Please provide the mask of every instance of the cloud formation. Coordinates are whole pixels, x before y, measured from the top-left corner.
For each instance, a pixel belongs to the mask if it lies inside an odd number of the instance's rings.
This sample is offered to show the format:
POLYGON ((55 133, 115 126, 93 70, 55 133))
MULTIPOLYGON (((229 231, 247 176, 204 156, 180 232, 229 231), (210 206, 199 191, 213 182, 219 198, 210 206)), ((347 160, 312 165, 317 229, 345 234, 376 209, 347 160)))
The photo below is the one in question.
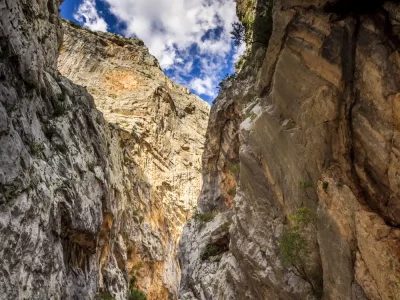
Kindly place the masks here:
POLYGON ((78 21, 84 26, 90 29, 90 30, 107 32, 106 31, 108 30, 108 26, 105 20, 99 16, 99 15, 96 9, 95 0, 83 0, 83 1, 79 6, 77 12, 74 14, 74 18, 78 21))
MULTIPOLYGON (((158 60, 164 71, 174 80, 191 88, 196 94, 205 96, 206 100, 216 96, 217 87, 224 75, 233 71, 233 63, 244 51, 243 47, 236 49, 232 42, 230 34, 233 22, 237 21, 235 0, 83 0, 74 16, 82 25, 93 30, 107 31, 108 25, 96 9, 96 1, 100 4, 107 4, 108 11, 101 12, 107 16, 112 14, 124 29, 121 33, 125 36, 135 36, 143 40, 150 51, 158 60)), ((108 24, 112 26, 116 24, 108 24)))
POLYGON ((192 88, 196 93, 206 95, 211 97, 215 96, 215 88, 220 80, 229 67, 227 63, 234 51, 230 36, 233 22, 237 20, 234 0, 106 0, 102 0, 109 4, 111 13, 127 26, 124 33, 127 36, 137 36, 148 46, 151 53, 157 57, 163 69, 172 73, 175 80, 192 88))

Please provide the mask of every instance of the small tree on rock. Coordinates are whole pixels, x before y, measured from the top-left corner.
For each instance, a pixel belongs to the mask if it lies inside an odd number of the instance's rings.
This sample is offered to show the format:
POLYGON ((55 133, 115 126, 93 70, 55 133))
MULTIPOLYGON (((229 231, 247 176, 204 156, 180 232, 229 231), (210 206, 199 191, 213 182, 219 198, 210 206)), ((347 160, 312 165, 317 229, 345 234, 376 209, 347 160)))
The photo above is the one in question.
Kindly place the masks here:
POLYGON ((232 40, 233 39, 235 47, 236 46, 240 46, 244 41, 245 43, 245 29, 244 25, 240 22, 234 22, 232 25, 233 28, 231 32, 230 31, 232 40))

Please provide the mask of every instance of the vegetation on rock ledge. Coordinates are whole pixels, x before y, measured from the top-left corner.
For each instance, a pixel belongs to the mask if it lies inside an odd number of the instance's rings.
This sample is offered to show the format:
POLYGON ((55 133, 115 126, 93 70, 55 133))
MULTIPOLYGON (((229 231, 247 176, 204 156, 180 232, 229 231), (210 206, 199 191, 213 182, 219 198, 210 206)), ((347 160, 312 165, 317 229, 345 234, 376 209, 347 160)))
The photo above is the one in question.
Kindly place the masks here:
POLYGON ((199 228, 202 229, 205 225, 207 223, 213 220, 217 214, 215 211, 207 212, 203 213, 197 210, 196 210, 194 214, 193 215, 193 219, 199 223, 199 228))
POLYGON ((315 226, 316 216, 313 210, 305 206, 299 208, 292 214, 288 218, 291 222, 290 226, 283 235, 280 241, 279 246, 285 266, 290 267, 294 274, 310 284, 314 296, 319 300, 322 296, 322 288, 319 283, 320 281, 317 275, 313 274, 310 275, 310 264, 309 266, 311 251, 310 242, 306 235, 308 226, 315 226))
POLYGON ((147 295, 136 286, 137 278, 135 274, 132 274, 132 276, 130 280, 130 293, 128 297, 128 300, 147 300, 147 295))

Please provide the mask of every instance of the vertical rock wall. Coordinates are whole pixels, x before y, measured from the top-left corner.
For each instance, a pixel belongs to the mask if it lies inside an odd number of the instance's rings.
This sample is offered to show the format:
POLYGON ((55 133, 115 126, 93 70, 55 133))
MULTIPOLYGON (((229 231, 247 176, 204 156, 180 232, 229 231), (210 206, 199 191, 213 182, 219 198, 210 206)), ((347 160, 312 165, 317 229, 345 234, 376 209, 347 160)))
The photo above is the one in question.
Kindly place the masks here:
MULTIPOLYGON (((181 299, 398 299, 400 289, 400 233, 398 229, 400 201, 399 196, 399 152, 398 101, 400 89, 399 72, 399 24, 400 6, 394 2, 374 1, 367 3, 356 1, 303 1, 283 0, 274 2, 272 34, 267 47, 250 47, 245 65, 235 81, 220 94, 211 110, 206 149, 203 157, 204 177, 218 179, 205 181, 199 201, 203 218, 194 219, 186 226, 181 242, 180 258, 182 266, 181 299), (307 252, 296 263, 288 264, 284 247, 298 210, 309 211, 314 222, 297 230, 307 243, 307 252)), ((258 2, 252 6, 238 5, 238 16, 248 15, 243 9, 256 9, 258 2)))
POLYGON ((138 284, 148 290, 161 289, 165 285, 176 294, 179 283, 180 273, 177 258, 177 243, 184 225, 194 209, 201 185, 201 158, 210 105, 191 93, 187 88, 173 83, 161 70, 156 60, 139 39, 127 39, 113 34, 89 31, 64 21, 64 39, 58 62, 59 71, 71 80, 84 86, 93 95, 97 108, 102 111, 107 121, 120 129, 125 151, 132 160, 125 163, 136 165, 137 182, 145 192, 138 195, 137 217, 141 224, 141 230, 136 233, 128 217, 124 225, 124 231, 129 238, 125 242, 128 250, 127 263, 130 270, 135 270, 138 284), (153 234, 160 240, 155 244, 151 243, 153 234))
MULTIPOLYGON (((103 293, 110 293, 117 299, 127 299, 130 278, 134 273, 139 279, 136 285, 147 294, 148 299, 177 299, 179 268, 173 256, 180 228, 190 213, 197 186, 200 186, 199 165, 195 158, 201 151, 202 134, 207 118, 207 106, 188 94, 181 104, 169 90, 184 91, 164 77, 165 86, 149 87, 150 93, 142 93, 146 101, 155 103, 151 108, 142 111, 137 107, 130 108, 152 120, 136 131, 131 130, 138 119, 123 113, 124 120, 135 120, 125 128, 106 113, 106 119, 95 107, 95 103, 87 88, 75 84, 59 74, 57 66, 58 52, 62 43, 62 24, 59 14, 60 0, 0 0, 0 256, 0 299, 93 299, 103 293), (179 144, 170 147, 162 136, 168 129, 173 143, 175 134, 179 136, 179 144), (178 161, 176 170, 168 172, 174 160, 178 161), (197 128, 189 137, 184 128, 197 128), (156 177, 156 164, 162 171, 160 178, 156 177), (150 160, 148 169, 144 166, 146 159, 150 160), (174 130, 187 134, 184 138, 174 130), (144 137, 150 132, 151 138, 144 137)), ((104 77, 108 88, 125 91, 131 89, 135 80, 146 82, 139 77, 132 81, 117 72, 104 77)), ((155 59, 147 55, 145 63, 157 66, 155 59)), ((143 52, 130 54, 133 60, 146 51, 141 48, 143 52)), ((122 104, 113 108, 126 109, 122 104)), ((139 46, 139 40, 131 43, 139 46)))

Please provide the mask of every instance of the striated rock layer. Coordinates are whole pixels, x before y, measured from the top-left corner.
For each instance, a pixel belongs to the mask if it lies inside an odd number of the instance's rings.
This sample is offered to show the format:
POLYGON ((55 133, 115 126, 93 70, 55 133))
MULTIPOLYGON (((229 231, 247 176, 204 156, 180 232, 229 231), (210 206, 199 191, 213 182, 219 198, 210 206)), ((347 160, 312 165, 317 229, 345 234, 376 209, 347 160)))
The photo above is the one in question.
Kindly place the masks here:
MULTIPOLYGON (((97 63, 88 59, 93 92, 98 105, 105 113, 106 120, 96 108, 94 100, 85 88, 60 75, 57 66, 58 51, 62 43, 62 25, 58 10, 61 0, 0 0, 0 257, 0 299, 92 299, 108 292, 117 299, 126 299, 132 274, 138 277, 136 287, 142 289, 150 299, 177 299, 179 268, 174 257, 177 239, 184 221, 190 214, 200 181, 198 156, 200 155, 207 116, 207 105, 166 79, 157 66, 156 62, 138 40, 129 40, 109 35, 98 36, 79 29, 66 29, 86 42, 95 44, 98 50, 97 63), (104 62, 106 53, 117 56, 115 61, 104 62)), ((62 70, 68 67, 68 61, 83 62, 77 58, 85 52, 77 52, 75 59, 64 51, 62 70)), ((75 78, 78 84, 84 84, 86 68, 79 64, 82 70, 81 79, 75 78)), ((73 35, 67 35, 65 49, 72 45, 73 35)))
MULTIPOLYGON (((246 63, 234 82, 218 96, 211 111, 203 163, 204 183, 199 201, 202 213, 185 227, 180 246, 180 258, 182 266, 181 299, 370 299, 377 300, 400 299, 400 125, 399 121, 400 105, 400 5, 392 1, 349 1, 275 0, 273 8, 273 24, 267 23, 271 1, 238 1, 238 15, 242 18, 253 15, 255 19, 246 36, 254 42, 247 53, 246 63), (286 243, 289 232, 299 232, 306 242, 308 250, 288 264, 286 243), (308 213, 313 222, 303 227, 293 227, 294 220, 305 221, 295 214, 300 209, 308 213), (271 28, 270 32, 259 29, 271 28)), ((290 251, 299 244, 291 243, 290 251)))
POLYGON ((136 166, 137 181, 144 193, 138 193, 137 216, 142 224, 140 230, 135 229, 131 221, 125 223, 123 231, 129 238, 125 242, 128 253, 127 260, 128 270, 135 270, 139 286, 160 298, 165 287, 176 296, 180 275, 177 257, 177 243, 184 225, 196 204, 202 183, 201 174, 201 160, 210 105, 191 93, 187 88, 173 83, 162 71, 156 59, 151 55, 139 39, 127 39, 113 34, 89 31, 68 22, 64 22, 64 37, 58 61, 58 67, 62 75, 79 84, 85 86, 94 98, 97 108, 103 113, 106 120, 119 128, 124 150, 128 153, 131 160, 124 164, 136 166), (156 243, 152 243, 153 236, 156 236, 156 243))

